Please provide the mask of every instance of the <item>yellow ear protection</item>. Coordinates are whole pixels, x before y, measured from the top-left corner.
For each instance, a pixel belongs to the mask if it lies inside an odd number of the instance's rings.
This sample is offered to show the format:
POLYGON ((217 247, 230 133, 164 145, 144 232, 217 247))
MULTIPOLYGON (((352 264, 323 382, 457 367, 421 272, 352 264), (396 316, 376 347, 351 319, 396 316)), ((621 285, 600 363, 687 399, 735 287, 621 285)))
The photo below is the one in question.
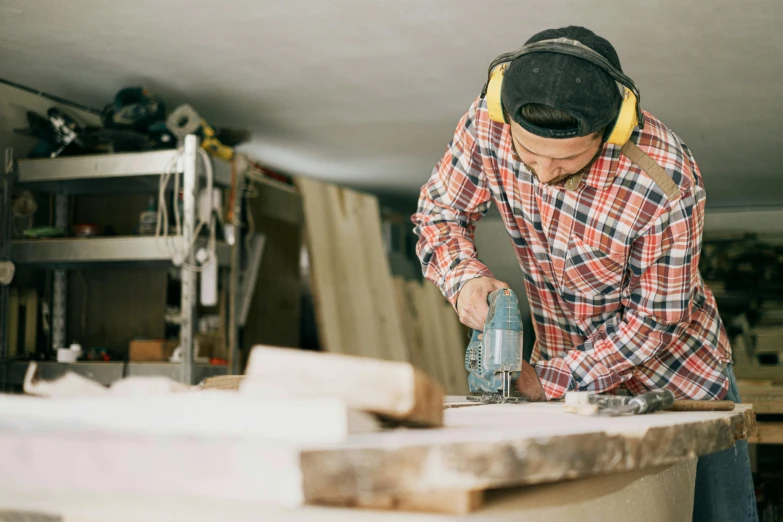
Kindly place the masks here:
POLYGON ((640 104, 640 94, 633 80, 614 67, 605 57, 578 41, 562 37, 555 39, 542 41, 529 44, 517 51, 503 54, 494 59, 489 68, 488 78, 481 95, 486 101, 490 117, 493 121, 509 124, 501 100, 502 83, 506 69, 513 60, 527 54, 538 52, 554 52, 574 56, 588 61, 596 65, 609 74, 618 83, 622 85, 622 102, 613 126, 608 133, 607 143, 622 146, 627 142, 636 126, 643 128, 644 120, 640 104))

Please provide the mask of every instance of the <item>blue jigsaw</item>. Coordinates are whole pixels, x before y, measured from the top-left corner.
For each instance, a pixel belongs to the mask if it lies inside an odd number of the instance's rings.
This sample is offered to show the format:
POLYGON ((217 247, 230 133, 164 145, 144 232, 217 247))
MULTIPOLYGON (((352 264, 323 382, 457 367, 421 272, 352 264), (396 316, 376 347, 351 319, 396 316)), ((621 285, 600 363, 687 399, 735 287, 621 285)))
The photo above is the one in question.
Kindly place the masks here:
POLYGON ((467 399, 488 403, 523 402, 523 398, 512 392, 512 382, 518 377, 522 367, 523 329, 517 296, 512 289, 500 289, 489 294, 488 299, 489 310, 485 321, 483 333, 473 329, 471 339, 466 350, 465 366, 469 373, 468 378, 469 390, 472 395, 467 399))

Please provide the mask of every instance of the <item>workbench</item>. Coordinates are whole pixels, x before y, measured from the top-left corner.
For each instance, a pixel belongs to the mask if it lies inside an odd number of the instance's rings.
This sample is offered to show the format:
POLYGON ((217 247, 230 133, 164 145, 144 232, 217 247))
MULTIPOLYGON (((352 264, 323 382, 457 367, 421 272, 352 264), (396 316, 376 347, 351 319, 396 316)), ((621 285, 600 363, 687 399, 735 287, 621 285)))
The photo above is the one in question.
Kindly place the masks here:
POLYGON ((259 520, 292 521, 376 521, 401 520, 416 522, 447 520, 600 520, 633 518, 634 522, 691 520, 696 457, 728 448, 754 429, 755 417, 750 405, 740 405, 732 412, 668 412, 617 418, 579 416, 564 412, 562 403, 538 403, 450 407, 445 410, 445 427, 437 429, 395 428, 373 433, 351 434, 341 442, 297 444, 255 436, 215 436, 211 412, 216 410, 214 401, 203 413, 204 434, 195 430, 186 436, 144 431, 143 426, 133 431, 97 429, 73 420, 59 421, 5 413, 0 400, 0 510, 64 515, 68 521, 190 520, 195 521, 259 520))

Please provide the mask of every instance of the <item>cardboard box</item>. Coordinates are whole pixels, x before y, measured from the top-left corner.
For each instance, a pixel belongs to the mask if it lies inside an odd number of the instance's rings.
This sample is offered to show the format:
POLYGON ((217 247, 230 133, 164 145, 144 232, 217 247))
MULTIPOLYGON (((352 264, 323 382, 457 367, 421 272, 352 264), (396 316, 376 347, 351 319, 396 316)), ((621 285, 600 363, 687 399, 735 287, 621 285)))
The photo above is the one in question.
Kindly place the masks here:
POLYGON ((152 340, 132 340, 129 345, 129 361, 168 361, 174 350, 179 345, 179 340, 172 340, 168 341, 160 339, 152 340))

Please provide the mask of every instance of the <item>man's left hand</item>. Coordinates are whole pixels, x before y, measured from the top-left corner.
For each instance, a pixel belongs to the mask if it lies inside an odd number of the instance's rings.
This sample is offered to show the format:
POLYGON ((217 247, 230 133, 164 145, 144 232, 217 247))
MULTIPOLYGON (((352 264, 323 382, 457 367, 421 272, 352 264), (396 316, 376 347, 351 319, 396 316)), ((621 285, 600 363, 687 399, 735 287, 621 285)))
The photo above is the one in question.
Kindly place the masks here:
POLYGON ((531 365, 524 361, 522 363, 522 368, 519 377, 516 381, 516 387, 520 394, 527 399, 534 402, 542 401, 546 401, 546 397, 542 386, 535 370, 531 365))

